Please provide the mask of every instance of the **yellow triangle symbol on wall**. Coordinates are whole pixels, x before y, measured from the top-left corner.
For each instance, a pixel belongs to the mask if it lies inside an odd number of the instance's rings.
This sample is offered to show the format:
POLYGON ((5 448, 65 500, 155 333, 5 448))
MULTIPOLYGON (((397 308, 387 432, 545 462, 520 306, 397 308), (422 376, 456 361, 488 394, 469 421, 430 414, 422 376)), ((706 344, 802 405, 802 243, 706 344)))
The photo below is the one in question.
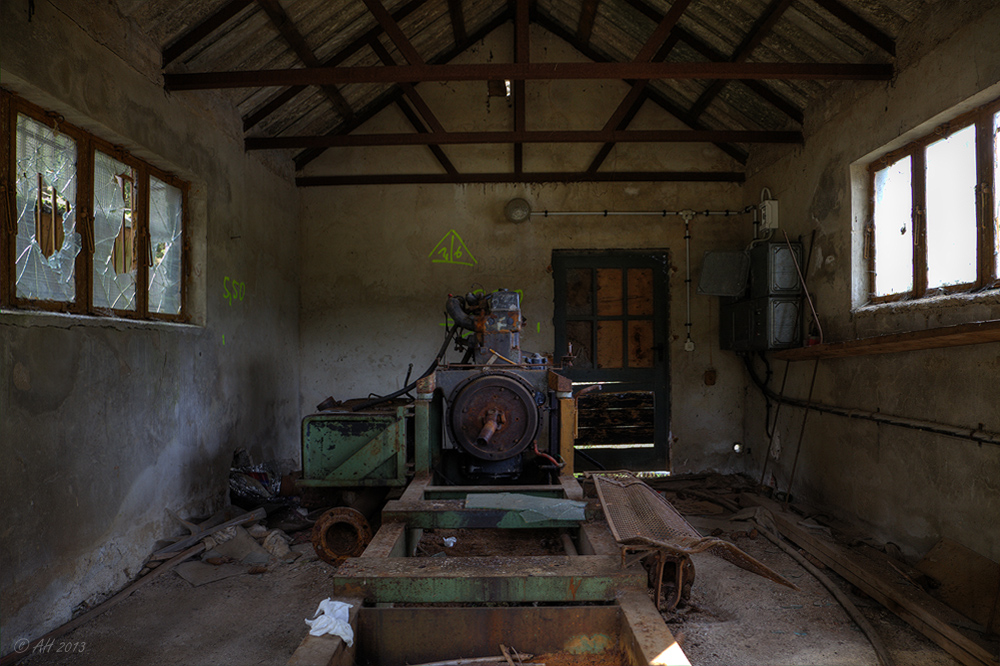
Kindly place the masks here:
POLYGON ((442 263, 472 266, 478 263, 478 262, 469 250, 460 236, 455 230, 450 230, 433 249, 428 256, 432 258, 432 263, 442 263))

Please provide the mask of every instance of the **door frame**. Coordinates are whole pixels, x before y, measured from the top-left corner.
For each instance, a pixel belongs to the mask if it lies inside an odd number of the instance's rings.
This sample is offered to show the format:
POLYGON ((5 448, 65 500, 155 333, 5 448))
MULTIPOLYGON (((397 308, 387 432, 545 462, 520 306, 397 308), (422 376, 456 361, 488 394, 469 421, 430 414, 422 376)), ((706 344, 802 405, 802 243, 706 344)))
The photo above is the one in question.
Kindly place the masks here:
MULTIPOLYGON (((654 365, 646 379, 636 381, 635 373, 645 370, 637 368, 592 368, 584 369, 566 368, 561 372, 576 382, 608 381, 621 383, 614 386, 614 391, 649 390, 654 391, 654 447, 645 449, 616 449, 594 450, 592 455, 609 469, 669 470, 670 399, 669 311, 670 307, 669 277, 670 271, 670 251, 665 248, 645 249, 573 250, 552 250, 552 261, 554 288, 554 302, 555 358, 559 359, 567 353, 566 313, 567 297, 566 271, 575 268, 653 268, 653 323, 655 356, 654 365)), ((593 469, 593 465, 580 459, 580 469, 593 469)), ((628 312, 620 316, 607 316, 608 320, 628 319, 628 312)), ((592 298, 596 298, 597 281, 592 281, 592 298)), ((627 303, 627 280, 625 280, 623 297, 627 303)), ((596 345, 592 345, 592 353, 596 365, 596 345)), ((591 318, 596 322, 602 318, 595 313, 591 318)))

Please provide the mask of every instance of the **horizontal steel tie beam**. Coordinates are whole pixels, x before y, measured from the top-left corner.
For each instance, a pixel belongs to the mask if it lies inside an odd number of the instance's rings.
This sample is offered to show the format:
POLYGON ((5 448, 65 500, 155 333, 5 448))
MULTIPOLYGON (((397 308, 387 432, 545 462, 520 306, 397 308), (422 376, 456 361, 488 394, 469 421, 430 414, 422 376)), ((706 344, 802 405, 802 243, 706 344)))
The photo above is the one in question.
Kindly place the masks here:
POLYGON ((891 64, 821 63, 622 62, 587 63, 509 63, 300 68, 290 69, 164 74, 165 87, 170 90, 180 90, 299 85, 334 85, 354 83, 415 83, 427 81, 526 80, 700 79, 803 79, 826 80, 852 79, 869 80, 890 80, 895 72, 891 64))
POLYGON ((707 142, 784 143, 803 143, 803 134, 796 131, 724 131, 673 130, 627 130, 561 131, 395 133, 356 135, 351 134, 274 137, 253 137, 245 139, 245 149, 250 150, 283 149, 297 148, 469 144, 542 143, 599 143, 707 142))

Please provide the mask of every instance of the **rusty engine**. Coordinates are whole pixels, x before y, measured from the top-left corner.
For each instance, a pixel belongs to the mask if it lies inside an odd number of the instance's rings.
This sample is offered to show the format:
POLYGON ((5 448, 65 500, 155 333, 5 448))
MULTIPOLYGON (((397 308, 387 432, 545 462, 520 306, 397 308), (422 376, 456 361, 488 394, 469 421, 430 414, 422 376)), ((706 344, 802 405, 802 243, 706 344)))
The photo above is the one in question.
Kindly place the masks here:
POLYGON ((481 483, 504 479, 528 483, 542 482, 557 474, 559 467, 559 423, 556 387, 547 359, 539 354, 523 354, 520 345, 522 318, 518 293, 501 289, 487 294, 449 297, 446 309, 457 327, 470 333, 456 339, 459 347, 467 350, 463 363, 439 367, 432 376, 433 391, 443 419, 440 435, 440 458, 435 466, 444 481, 481 483))

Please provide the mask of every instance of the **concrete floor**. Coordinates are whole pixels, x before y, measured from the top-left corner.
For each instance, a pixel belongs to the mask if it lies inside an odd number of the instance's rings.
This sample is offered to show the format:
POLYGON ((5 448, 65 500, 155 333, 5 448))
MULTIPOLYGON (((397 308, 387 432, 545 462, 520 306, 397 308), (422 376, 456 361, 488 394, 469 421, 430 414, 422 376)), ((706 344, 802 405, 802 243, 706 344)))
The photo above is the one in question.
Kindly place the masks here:
MULTIPOLYGON (((292 564, 275 564, 263 575, 239 575, 195 588, 172 571, 140 590, 119 605, 21 662, 28 665, 160 666, 166 664, 235 666, 284 664, 308 632, 303 618, 311 617, 319 601, 332 594, 331 579, 335 569, 308 552, 292 564)), ((807 664, 819 666, 878 665, 873 649, 827 590, 793 560, 764 538, 737 537, 735 544, 797 585, 801 591, 786 589, 705 553, 694 557, 697 576, 689 604, 663 616, 693 665, 745 666, 807 664)), ((897 663, 918 666, 953 666, 959 663, 877 603, 859 593, 829 570, 823 571, 843 589, 878 630, 897 663)), ((716 523, 726 515, 712 515, 716 523)), ((690 517, 695 524, 706 519, 690 517)))

